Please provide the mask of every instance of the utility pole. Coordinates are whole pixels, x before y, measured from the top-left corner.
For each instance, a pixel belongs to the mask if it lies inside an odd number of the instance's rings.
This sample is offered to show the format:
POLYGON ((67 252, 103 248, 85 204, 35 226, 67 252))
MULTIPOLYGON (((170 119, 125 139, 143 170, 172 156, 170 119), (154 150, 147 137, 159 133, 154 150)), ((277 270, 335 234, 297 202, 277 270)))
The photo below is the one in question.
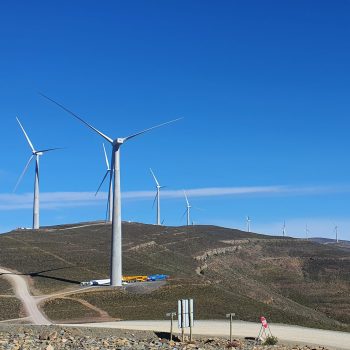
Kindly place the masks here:
POLYGON ((171 318, 170 321, 171 319, 170 334, 170 341, 172 341, 173 335, 173 319, 176 315, 176 312, 169 312, 171 313, 167 313, 166 316, 171 318))
POLYGON ((235 313, 228 313, 230 314, 226 314, 226 318, 229 318, 230 320, 230 344, 232 341, 232 324, 233 318, 235 315, 235 313))

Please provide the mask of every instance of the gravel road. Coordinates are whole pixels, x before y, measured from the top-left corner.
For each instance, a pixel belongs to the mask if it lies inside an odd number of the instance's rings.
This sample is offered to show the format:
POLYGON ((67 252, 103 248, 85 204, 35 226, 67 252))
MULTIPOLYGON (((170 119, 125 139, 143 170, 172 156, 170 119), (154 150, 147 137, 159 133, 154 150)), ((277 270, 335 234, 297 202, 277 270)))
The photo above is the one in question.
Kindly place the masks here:
MULTIPOLYGON (((274 336, 277 336, 279 340, 292 343, 326 346, 335 349, 350 350, 350 333, 324 330, 278 324, 270 324, 271 330, 274 336)), ((75 325, 73 326, 96 327, 141 330, 149 330, 169 332, 170 321, 153 321, 148 320, 144 321, 129 321, 107 322, 95 324, 90 323, 88 324, 75 325)), ((220 320, 210 320, 206 321, 196 321, 193 330, 193 334, 199 335, 224 336, 229 336, 229 325, 228 321, 220 320)), ((260 324, 251 322, 237 321, 233 321, 233 335, 237 337, 257 336, 260 328, 260 324)))
POLYGON ((38 308, 37 304, 37 300, 31 295, 28 288, 26 279, 22 275, 16 274, 10 271, 0 268, 0 273, 10 282, 14 289, 16 297, 21 301, 24 307, 27 314, 31 320, 34 324, 43 325, 48 325, 52 323, 49 320, 45 318, 38 308))

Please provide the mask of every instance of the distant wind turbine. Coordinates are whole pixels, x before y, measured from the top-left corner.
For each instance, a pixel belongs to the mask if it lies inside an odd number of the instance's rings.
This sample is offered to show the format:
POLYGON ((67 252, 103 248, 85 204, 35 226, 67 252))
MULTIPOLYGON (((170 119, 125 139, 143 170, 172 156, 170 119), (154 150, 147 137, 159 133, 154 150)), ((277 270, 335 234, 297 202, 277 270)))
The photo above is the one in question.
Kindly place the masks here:
POLYGON ((36 150, 33 145, 19 119, 16 117, 18 123, 23 132, 24 135, 31 149, 32 153, 21 174, 15 186, 14 191, 15 192, 24 176, 31 162, 35 158, 36 163, 35 170, 34 193, 33 210, 33 222, 32 229, 39 229, 40 226, 39 221, 39 157, 45 153, 51 151, 59 149, 60 148, 55 148, 39 150, 36 150))
POLYGON ((184 194, 186 202, 186 210, 184 214, 184 215, 187 214, 186 217, 187 215, 187 226, 191 225, 190 224, 190 213, 191 205, 189 203, 187 195, 185 191, 184 190, 184 194))
POLYGON ((247 228, 247 232, 250 232, 250 226, 251 220, 249 216, 247 216, 246 219, 247 228))
POLYGON ((111 169, 110 176, 110 183, 114 180, 113 193, 113 204, 112 227, 111 256, 111 261, 110 282, 111 286, 122 286, 122 254, 121 235, 122 231, 121 222, 121 201, 120 178, 120 147, 127 141, 154 129, 174 122, 183 118, 175 119, 146 129, 126 137, 112 139, 88 123, 76 114, 52 99, 42 94, 39 94, 55 104, 73 116, 102 137, 112 145, 111 169))
MULTIPOLYGON (((113 204, 113 184, 111 180, 109 183, 108 199, 107 204, 107 210, 106 221, 111 222, 112 222, 113 204)), ((103 147, 106 165, 107 170, 95 194, 95 196, 96 196, 104 182, 108 175, 111 177, 111 167, 110 167, 105 147, 104 143, 103 142, 103 147)))
POLYGON ((157 225, 161 225, 160 214, 160 189, 165 187, 163 186, 161 186, 158 181, 154 173, 150 167, 150 171, 155 181, 156 185, 156 195, 154 199, 153 205, 154 207, 155 202, 157 202, 156 223, 157 225))
POLYGON ((307 223, 305 229, 306 236, 306 240, 308 240, 309 236, 309 232, 310 232, 307 223))
POLYGON ((339 243, 338 238, 338 227, 336 224, 335 229, 336 244, 337 243, 339 243))
POLYGON ((286 234, 286 222, 284 221, 282 230, 283 236, 284 238, 286 234))

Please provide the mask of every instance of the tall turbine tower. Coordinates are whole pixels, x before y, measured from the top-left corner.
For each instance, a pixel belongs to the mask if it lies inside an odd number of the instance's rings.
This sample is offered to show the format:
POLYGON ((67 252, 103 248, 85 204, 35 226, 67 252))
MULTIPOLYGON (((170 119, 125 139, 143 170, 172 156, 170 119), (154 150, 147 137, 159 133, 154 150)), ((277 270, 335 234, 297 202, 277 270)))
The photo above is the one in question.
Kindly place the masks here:
POLYGON ((249 216, 247 216, 246 219, 247 228, 247 232, 250 232, 250 226, 251 220, 249 216))
POLYGON ((286 234, 286 222, 284 221, 282 230, 283 236, 284 238, 286 234))
POLYGON ((186 215, 187 217, 187 226, 191 225, 190 224, 190 213, 191 205, 189 203, 187 195, 185 191, 184 190, 184 194, 186 202, 186 209, 185 214, 188 214, 186 215))
POLYGON ((15 192, 17 188, 25 174, 30 164, 34 157, 36 162, 35 171, 34 191, 33 210, 33 220, 32 229, 39 229, 40 224, 39 223, 39 159, 44 153, 58 149, 59 148, 55 148, 40 150, 35 150, 35 149, 24 128, 18 118, 16 117, 18 123, 23 132, 24 135, 31 149, 32 153, 21 174, 15 186, 14 190, 15 192))
MULTIPOLYGON (((109 184, 108 198, 107 205, 107 210, 106 221, 111 222, 112 222, 113 204, 113 196, 112 189, 113 191, 112 181, 110 181, 109 184)), ((107 169, 105 174, 95 194, 95 196, 96 196, 108 175, 111 177, 111 167, 110 167, 105 147, 104 143, 103 142, 103 147, 106 165, 107 169)))
POLYGON ((156 195, 153 204, 154 207, 154 203, 157 202, 157 206, 156 223, 157 225, 161 225, 160 214, 160 189, 164 187, 165 186, 161 186, 158 181, 151 168, 150 167, 150 171, 155 181, 156 185, 156 195))
POLYGON ((337 243, 339 243, 338 238, 338 227, 336 224, 335 229, 336 244, 337 243))
POLYGON ((112 227, 111 254, 111 261, 110 280, 111 286, 122 286, 122 254, 121 235, 122 231, 121 222, 121 202, 120 179, 120 147, 126 142, 131 139, 154 129, 174 122, 182 118, 175 119, 149 128, 123 138, 118 138, 112 139, 88 123, 76 114, 52 99, 42 94, 40 95, 52 102, 73 116, 102 137, 112 145, 111 169, 110 176, 110 183, 114 180, 113 193, 113 204, 112 227))
POLYGON ((306 240, 308 240, 309 236, 309 229, 307 224, 306 223, 305 232, 306 236, 306 240))

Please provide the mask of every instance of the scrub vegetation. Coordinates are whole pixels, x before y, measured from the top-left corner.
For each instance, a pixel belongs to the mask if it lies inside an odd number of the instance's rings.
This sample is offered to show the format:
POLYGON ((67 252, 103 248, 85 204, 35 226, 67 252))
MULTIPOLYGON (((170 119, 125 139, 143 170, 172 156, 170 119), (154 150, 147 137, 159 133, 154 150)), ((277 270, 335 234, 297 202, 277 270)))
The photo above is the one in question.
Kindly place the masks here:
POLYGON ((37 230, 15 231, 0 236, 0 266, 31 275, 33 293, 46 294, 72 290, 69 299, 50 300, 41 306, 51 319, 65 320, 93 318, 102 313, 114 319, 163 319, 168 311, 176 311, 178 298, 195 298, 196 319, 211 319, 224 318, 226 313, 235 312, 239 320, 257 321, 262 314, 271 322, 288 323, 320 328, 350 331, 350 249, 342 244, 322 244, 304 240, 269 236, 212 226, 166 227, 133 223, 123 223, 123 271, 125 275, 143 275, 161 273, 171 275, 168 283, 157 288, 100 288, 85 289, 78 286, 81 281, 108 278, 109 268, 111 225, 102 223, 92 223, 92 225, 72 228, 68 225, 37 230), (86 305, 94 305, 95 310, 86 305))

